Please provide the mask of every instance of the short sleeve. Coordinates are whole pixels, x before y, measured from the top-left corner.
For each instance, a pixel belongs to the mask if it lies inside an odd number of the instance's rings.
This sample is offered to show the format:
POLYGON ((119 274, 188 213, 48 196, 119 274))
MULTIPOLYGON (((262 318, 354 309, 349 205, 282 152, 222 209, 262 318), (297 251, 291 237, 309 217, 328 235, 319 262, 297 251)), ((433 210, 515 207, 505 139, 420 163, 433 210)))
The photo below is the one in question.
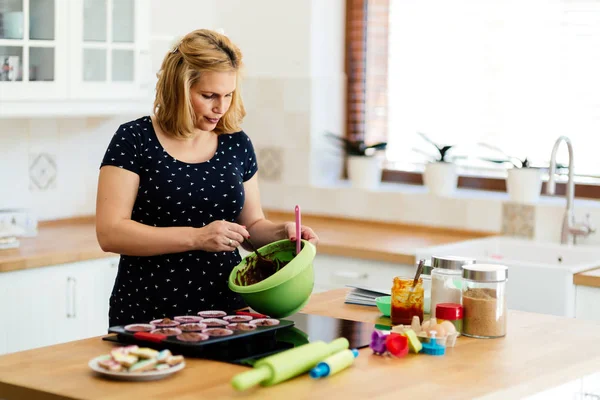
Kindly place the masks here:
POLYGON ((244 150, 245 159, 244 166, 243 181, 245 182, 251 179, 255 175, 258 170, 258 166, 254 149, 251 139, 243 132, 242 138, 244 150))
POLYGON ((112 138, 102 161, 101 166, 110 165, 119 167, 133 172, 139 175, 140 171, 142 158, 139 156, 140 142, 140 134, 135 132, 132 126, 126 124, 119 126, 119 128, 112 138))

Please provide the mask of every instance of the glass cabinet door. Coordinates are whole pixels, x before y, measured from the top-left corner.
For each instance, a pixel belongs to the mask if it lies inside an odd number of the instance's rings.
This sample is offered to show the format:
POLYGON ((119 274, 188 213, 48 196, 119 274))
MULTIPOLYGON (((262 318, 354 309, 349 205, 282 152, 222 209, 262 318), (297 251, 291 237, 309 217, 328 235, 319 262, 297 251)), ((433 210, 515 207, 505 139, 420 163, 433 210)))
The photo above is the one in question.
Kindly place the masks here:
POLYGON ((59 4, 65 0, 0 0, 0 85, 10 87, 10 90, 0 90, 4 92, 0 97, 4 99, 18 99, 30 97, 61 97, 66 91, 64 81, 56 84, 65 73, 58 70, 59 57, 56 53, 64 54, 64 38, 59 37, 60 31, 57 27, 57 21, 62 21, 59 17, 59 4))
POLYGON ((83 30, 82 34, 83 46, 82 78, 84 82, 127 82, 131 83, 135 81, 135 52, 136 48, 135 27, 136 22, 135 13, 135 0, 83 0, 83 30))
POLYGON ((70 0, 72 4, 71 13, 75 27, 71 36, 72 48, 70 61, 72 68, 70 92, 77 98, 90 99, 119 99, 144 100, 150 92, 148 74, 150 67, 149 41, 150 33, 150 0, 70 0))

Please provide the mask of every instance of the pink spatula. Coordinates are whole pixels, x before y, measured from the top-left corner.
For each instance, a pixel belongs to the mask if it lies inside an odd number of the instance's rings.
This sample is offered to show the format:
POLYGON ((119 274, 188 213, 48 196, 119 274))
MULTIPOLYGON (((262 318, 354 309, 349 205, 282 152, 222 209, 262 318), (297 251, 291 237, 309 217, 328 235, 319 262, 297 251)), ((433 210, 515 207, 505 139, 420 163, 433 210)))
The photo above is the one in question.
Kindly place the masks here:
POLYGON ((301 249, 301 215, 300 208, 297 204, 295 207, 295 212, 296 234, 296 255, 300 253, 301 249))

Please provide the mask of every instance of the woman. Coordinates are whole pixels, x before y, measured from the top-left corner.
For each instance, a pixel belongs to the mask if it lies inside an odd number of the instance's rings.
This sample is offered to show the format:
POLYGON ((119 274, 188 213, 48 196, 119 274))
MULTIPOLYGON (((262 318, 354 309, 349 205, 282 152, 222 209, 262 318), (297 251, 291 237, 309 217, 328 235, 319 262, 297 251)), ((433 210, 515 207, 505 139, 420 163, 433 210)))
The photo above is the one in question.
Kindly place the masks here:
MULTIPOLYGON (((110 300, 109 322, 111 326, 191 314, 208 309, 233 310, 246 307, 241 298, 227 288, 229 273, 241 260, 238 249, 249 236, 257 247, 286 237, 295 241, 295 223, 276 224, 266 219, 262 211, 256 173, 258 168, 252 142, 240 128, 245 111, 237 86, 242 64, 242 53, 226 36, 207 30, 197 30, 185 36, 178 46, 166 54, 159 72, 153 114, 121 125, 109 144, 100 168, 97 201, 97 236, 103 251, 121 254, 118 273, 110 300)), ((301 226, 302 238, 316 244, 319 239, 309 227, 301 226)))

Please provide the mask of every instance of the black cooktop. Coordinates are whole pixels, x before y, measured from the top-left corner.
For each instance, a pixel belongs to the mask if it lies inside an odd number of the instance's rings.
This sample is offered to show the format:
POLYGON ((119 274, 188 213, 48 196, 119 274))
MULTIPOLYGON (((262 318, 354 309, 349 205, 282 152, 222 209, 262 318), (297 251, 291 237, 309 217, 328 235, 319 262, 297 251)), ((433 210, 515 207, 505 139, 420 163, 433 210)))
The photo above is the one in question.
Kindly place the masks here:
MULTIPOLYGON (((251 340, 236 340, 224 342, 198 354, 191 353, 184 348, 171 350, 189 357, 197 357, 232 363, 252 366, 258 359, 295 347, 314 341, 322 341, 329 342, 340 337, 345 337, 350 343, 350 348, 360 348, 367 347, 370 343, 372 333, 375 328, 374 324, 334 318, 316 315, 298 313, 281 320, 293 321, 294 325, 289 327, 277 330, 272 334, 254 335, 251 340)), ((128 338, 117 335, 103 337, 103 340, 121 343, 129 343, 128 338)), ((148 346, 160 349, 160 345, 154 346, 148 346)))

